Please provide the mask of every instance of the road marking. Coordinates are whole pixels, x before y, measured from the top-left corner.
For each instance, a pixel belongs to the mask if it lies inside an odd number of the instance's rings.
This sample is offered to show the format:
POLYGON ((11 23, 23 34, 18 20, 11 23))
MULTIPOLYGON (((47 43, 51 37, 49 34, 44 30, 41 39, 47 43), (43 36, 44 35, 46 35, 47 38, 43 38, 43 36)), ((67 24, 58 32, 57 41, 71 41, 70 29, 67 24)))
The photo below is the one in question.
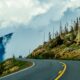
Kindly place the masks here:
POLYGON ((58 74, 60 74, 53 80, 58 80, 62 77, 66 70, 67 66, 65 63, 61 62, 60 62, 64 68, 63 70, 60 70, 58 74))
POLYGON ((16 74, 20 72, 22 72, 31 68, 35 66, 35 62, 31 62, 33 63, 33 65, 24 69, 18 71, 5 76, 1 77, 0 78, 1 79, 3 79, 12 75, 16 74))

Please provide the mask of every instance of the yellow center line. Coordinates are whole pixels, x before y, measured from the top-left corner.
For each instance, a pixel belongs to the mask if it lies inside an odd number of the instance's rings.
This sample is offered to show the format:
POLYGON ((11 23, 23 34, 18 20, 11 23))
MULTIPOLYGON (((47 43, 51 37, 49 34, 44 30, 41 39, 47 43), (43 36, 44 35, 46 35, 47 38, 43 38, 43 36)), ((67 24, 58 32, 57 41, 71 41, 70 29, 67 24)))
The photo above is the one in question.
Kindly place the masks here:
POLYGON ((58 80, 62 77, 65 72, 67 67, 65 63, 61 62, 60 62, 64 68, 62 69, 64 70, 60 70, 58 74, 58 76, 53 80, 58 80))

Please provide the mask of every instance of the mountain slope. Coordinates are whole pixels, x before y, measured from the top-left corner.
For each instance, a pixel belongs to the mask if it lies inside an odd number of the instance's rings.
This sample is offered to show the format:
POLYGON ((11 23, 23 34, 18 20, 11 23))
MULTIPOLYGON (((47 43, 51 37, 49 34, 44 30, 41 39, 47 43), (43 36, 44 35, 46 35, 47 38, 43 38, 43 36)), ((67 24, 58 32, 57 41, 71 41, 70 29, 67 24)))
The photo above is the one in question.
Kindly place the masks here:
POLYGON ((76 22, 75 20, 75 24, 73 26, 72 25, 70 30, 69 31, 66 25, 64 30, 60 30, 60 33, 57 32, 55 35, 55 38, 52 38, 49 32, 49 41, 43 43, 43 45, 41 45, 37 48, 29 55, 28 56, 27 58, 31 58, 42 59, 75 59, 79 60, 80 58, 80 41, 79 43, 80 39, 80 38, 76 39, 79 34, 78 31, 80 28, 79 29, 79 24, 80 24, 78 20, 79 20, 80 20, 80 18, 78 19, 78 17, 76 22))

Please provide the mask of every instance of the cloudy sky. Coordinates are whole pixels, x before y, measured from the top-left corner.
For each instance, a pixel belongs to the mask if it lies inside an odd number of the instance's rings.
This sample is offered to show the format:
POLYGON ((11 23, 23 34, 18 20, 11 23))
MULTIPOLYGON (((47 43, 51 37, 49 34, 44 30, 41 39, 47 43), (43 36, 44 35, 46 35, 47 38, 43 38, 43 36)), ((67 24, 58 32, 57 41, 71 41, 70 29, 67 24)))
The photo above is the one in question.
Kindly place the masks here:
POLYGON ((70 9, 71 12, 76 15, 78 15, 80 14, 76 12, 80 11, 78 9, 75 13, 74 10, 80 7, 80 0, 0 0, 0 20, 2 27, 8 27, 6 26, 13 23, 13 24, 17 23, 15 24, 21 24, 21 23, 23 24, 30 23, 31 20, 36 16, 43 15, 47 15, 43 18, 47 17, 46 18, 48 17, 48 19, 53 19, 53 21, 57 21, 61 19, 65 14, 65 12, 66 12, 70 9))
POLYGON ((60 21, 64 24, 62 25, 66 24, 66 22, 70 24, 75 20, 75 18, 80 16, 80 0, 0 0, 0 36, 2 33, 2 35, 7 33, 14 32, 14 34, 11 41, 10 42, 7 46, 6 49, 6 53, 8 54, 13 53, 11 54, 17 53, 21 53, 22 55, 22 50, 25 54, 25 52, 28 53, 29 49, 32 48, 31 50, 32 50, 37 46, 42 43, 43 39, 43 34, 45 31, 46 37, 46 41, 47 39, 47 35, 49 31, 52 31, 54 25, 54 27, 55 31, 59 29, 60 21), (25 42, 27 43, 22 43, 25 42), (11 46, 11 50, 10 48, 11 46))

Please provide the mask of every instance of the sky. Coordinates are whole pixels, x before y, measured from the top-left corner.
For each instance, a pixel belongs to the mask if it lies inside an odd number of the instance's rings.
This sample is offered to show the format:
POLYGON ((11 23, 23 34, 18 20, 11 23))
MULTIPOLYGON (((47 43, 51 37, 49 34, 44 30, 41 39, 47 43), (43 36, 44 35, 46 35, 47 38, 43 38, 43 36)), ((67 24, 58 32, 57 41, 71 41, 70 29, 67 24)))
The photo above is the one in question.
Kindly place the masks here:
POLYGON ((0 0, 0 22, 2 26, 3 27, 7 27, 7 25, 12 24, 23 24, 24 22, 24 24, 28 23, 26 24, 30 23, 30 22, 33 18, 35 16, 46 14, 45 15, 48 13, 47 17, 51 17, 50 18, 54 20, 52 21, 57 21, 61 19, 65 14, 64 13, 69 9, 71 9, 72 13, 76 8, 79 8, 80 6, 80 0, 0 0))
MULTIPOLYGON (((45 34, 45 40, 48 40, 48 32, 51 31, 52 33, 53 29, 54 26, 55 33, 58 29, 59 31, 60 22, 61 20, 63 28, 66 23, 72 24, 76 18, 80 16, 80 0, 0 0, 0 36, 1 36, 8 33, 13 32, 14 32, 14 36, 13 34, 11 41, 6 46, 6 52, 5 56, 9 57, 9 54, 11 54, 10 57, 13 54, 20 53, 18 54, 25 56, 26 54, 27 56, 30 49, 31 51, 37 47, 38 45, 42 44, 43 40, 44 32, 45 34)), ((70 28, 71 25, 67 26, 70 28)))

